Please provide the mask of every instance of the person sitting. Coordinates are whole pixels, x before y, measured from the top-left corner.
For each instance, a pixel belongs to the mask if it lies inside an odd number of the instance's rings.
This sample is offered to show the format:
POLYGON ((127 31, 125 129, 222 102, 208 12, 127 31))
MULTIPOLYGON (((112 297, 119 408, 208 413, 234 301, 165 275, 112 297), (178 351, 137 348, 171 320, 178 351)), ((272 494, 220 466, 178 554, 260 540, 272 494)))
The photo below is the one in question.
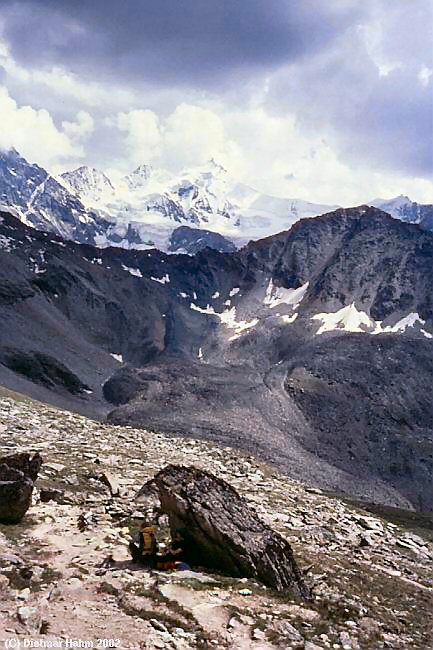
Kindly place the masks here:
POLYGON ((185 528, 177 528, 174 534, 171 542, 167 550, 164 554, 157 557, 156 568, 166 570, 172 569, 179 570, 187 570, 191 568, 191 563, 193 559, 193 545, 189 535, 185 528))
POLYGON ((155 566, 158 552, 158 543, 156 537, 156 530, 154 526, 149 526, 145 523, 142 523, 139 530, 138 537, 138 544, 133 541, 129 542, 129 549, 133 562, 152 568, 155 566))

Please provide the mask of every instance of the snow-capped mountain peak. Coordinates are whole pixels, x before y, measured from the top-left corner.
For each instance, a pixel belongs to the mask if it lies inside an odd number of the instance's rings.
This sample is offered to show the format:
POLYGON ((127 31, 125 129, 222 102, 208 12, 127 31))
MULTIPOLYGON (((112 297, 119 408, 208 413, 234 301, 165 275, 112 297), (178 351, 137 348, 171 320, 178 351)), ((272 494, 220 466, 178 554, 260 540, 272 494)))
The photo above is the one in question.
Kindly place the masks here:
MULTIPOLYGON (((240 181, 215 159, 210 159, 206 163, 175 173, 143 163, 123 178, 114 182, 103 172, 93 167, 81 166, 56 178, 37 165, 28 163, 15 149, 7 152, 0 151, 0 204, 14 208, 24 223, 81 242, 85 241, 102 247, 113 245, 126 248, 144 248, 155 247, 164 250, 174 250, 172 238, 175 230, 182 225, 200 231, 200 245, 214 245, 216 233, 239 247, 249 241, 287 230, 298 220, 330 212, 339 207, 312 203, 301 199, 277 197, 259 191, 240 181)), ((433 206, 416 204, 403 194, 392 199, 376 199, 370 203, 400 220, 419 224, 423 228, 433 230, 433 206)), ((194 233, 189 233, 187 239, 196 241, 194 233)))
POLYGON ((61 174, 61 178, 73 192, 79 196, 82 202, 86 205, 90 205, 101 204, 114 197, 115 189, 110 179, 102 172, 92 167, 82 166, 74 170, 61 174))
POLYGON ((145 164, 141 164, 128 175, 124 177, 124 181, 130 190, 133 190, 141 188, 146 185, 151 176, 152 176, 153 168, 151 165, 145 164))
POLYGON ((390 199, 376 198, 368 204, 382 209, 388 208, 387 212, 393 211, 395 212, 400 210, 409 204, 413 204, 411 200, 408 196, 402 194, 390 199))
POLYGON ((407 195, 399 195, 390 199, 383 199, 379 198, 370 202, 369 205, 376 207, 386 212, 395 218, 408 222, 420 224, 424 227, 430 228, 433 217, 433 211, 432 206, 426 205, 421 205, 412 201, 407 195))

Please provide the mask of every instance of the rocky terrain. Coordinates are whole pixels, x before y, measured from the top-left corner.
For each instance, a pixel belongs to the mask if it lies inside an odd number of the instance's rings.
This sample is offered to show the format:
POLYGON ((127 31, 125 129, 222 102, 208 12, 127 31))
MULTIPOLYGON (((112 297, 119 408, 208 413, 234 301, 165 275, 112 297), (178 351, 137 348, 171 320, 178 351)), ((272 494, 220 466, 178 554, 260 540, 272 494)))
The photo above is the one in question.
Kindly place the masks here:
MULTIPOLYGON (((432 550, 432 520, 392 508, 375 515, 293 480, 251 456, 204 442, 174 438, 147 431, 103 424, 35 402, 2 389, 0 401, 0 440, 3 453, 39 451, 44 460, 34 492, 34 503, 20 524, 13 526, 0 525, 0 638, 83 639, 119 639, 118 648, 223 648, 264 650, 274 648, 315 650, 327 648, 358 649, 425 649, 431 647, 432 550), (295 600, 289 595, 279 594, 253 580, 206 572, 197 567, 185 572, 149 571, 129 563, 126 546, 131 533, 146 513, 146 502, 134 500, 139 488, 170 462, 205 469, 224 479, 247 499, 259 518, 289 541, 301 571, 313 592, 311 600, 295 600)), ((163 524, 158 532, 160 543, 166 539, 166 529, 163 524)))
POLYGON ((416 226, 396 221, 378 210, 362 206, 299 222, 290 231, 253 243, 235 253, 221 253, 207 249, 193 256, 111 248, 102 250, 65 241, 31 229, 4 212, 0 226, 0 383, 10 388, 48 402, 98 418, 178 435, 210 440, 254 453, 303 482, 379 502, 424 511, 432 508, 432 429, 433 329, 432 294, 433 236, 416 226))

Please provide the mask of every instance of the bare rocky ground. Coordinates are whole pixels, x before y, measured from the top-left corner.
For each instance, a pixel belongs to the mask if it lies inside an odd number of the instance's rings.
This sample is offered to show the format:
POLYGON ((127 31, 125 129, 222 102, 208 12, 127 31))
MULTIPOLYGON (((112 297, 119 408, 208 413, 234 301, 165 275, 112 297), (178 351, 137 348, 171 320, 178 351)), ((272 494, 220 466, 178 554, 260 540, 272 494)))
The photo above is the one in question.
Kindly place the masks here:
MULTIPOLYGON (((119 648, 225 648, 242 649, 293 648, 311 650, 322 648, 364 649, 432 648, 432 531, 425 523, 414 532, 413 524, 396 524, 287 478, 268 465, 235 451, 196 440, 179 439, 126 427, 109 426, 26 399, 0 389, 0 443, 3 454, 18 451, 40 451, 44 459, 32 507, 18 526, 0 526, 0 639, 83 639, 98 647, 98 639, 113 639, 119 648), (248 499, 260 517, 289 540, 314 595, 311 602, 296 602, 288 595, 277 594, 254 582, 195 570, 184 572, 152 572, 129 563, 127 546, 131 530, 143 515, 144 504, 134 501, 135 494, 145 481, 170 462, 198 466, 223 478, 248 499), (41 502, 40 490, 57 489, 56 501, 41 502), (112 490, 97 477, 104 472, 112 490), (77 527, 78 516, 84 515, 82 530, 77 527)), ((162 527, 161 538, 168 532, 162 527)))

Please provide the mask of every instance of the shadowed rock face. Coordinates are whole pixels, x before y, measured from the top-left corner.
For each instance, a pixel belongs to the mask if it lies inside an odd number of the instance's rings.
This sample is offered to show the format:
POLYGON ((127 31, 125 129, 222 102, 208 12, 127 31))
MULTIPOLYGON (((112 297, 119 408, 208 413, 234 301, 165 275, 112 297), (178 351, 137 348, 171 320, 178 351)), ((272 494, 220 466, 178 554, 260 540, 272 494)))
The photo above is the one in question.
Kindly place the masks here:
POLYGON ((280 535, 264 524, 244 499, 229 484, 207 472, 195 468, 170 465, 158 473, 153 480, 158 490, 161 506, 161 512, 169 516, 172 533, 179 527, 187 529, 188 535, 193 543, 198 565, 222 571, 236 577, 254 577, 278 591, 290 590, 296 595, 305 598, 309 598, 309 590, 303 582, 289 543, 280 535))
POLYGON ((36 353, 31 352, 27 353, 17 350, 6 349, 0 352, 0 362, 4 364, 9 369, 27 378, 31 381, 51 389, 55 389, 73 394, 78 394, 88 389, 86 385, 81 382, 77 376, 61 363, 49 355, 36 352, 36 353))
POLYGON ((37 453, 31 458, 29 454, 25 453, 19 453, 11 456, 0 458, 0 522, 8 524, 15 524, 20 522, 31 505, 32 494, 35 481, 42 463, 42 457, 37 453))
POLYGON ((170 237, 169 250, 171 252, 181 251, 193 255, 203 250, 207 247, 222 252, 236 252, 236 247, 232 241, 220 234, 212 231, 193 228, 186 226, 180 226, 174 230, 170 237))
POLYGON ((433 402, 429 394, 433 373, 433 234, 401 222, 372 207, 362 206, 299 222, 289 231, 255 242, 232 254, 207 249, 194 255, 167 255, 161 252, 95 248, 73 243, 30 229, 6 213, 0 213, 0 383, 16 391, 94 417, 176 435, 203 438, 245 450, 275 464, 292 477, 334 491, 342 491, 367 500, 405 508, 431 509, 433 466, 433 402), (330 317, 341 311, 372 323, 367 332, 343 322, 320 334, 318 316, 330 317), (297 306, 284 303, 284 292, 302 291, 297 306), (402 318, 406 326, 392 329, 402 318))

